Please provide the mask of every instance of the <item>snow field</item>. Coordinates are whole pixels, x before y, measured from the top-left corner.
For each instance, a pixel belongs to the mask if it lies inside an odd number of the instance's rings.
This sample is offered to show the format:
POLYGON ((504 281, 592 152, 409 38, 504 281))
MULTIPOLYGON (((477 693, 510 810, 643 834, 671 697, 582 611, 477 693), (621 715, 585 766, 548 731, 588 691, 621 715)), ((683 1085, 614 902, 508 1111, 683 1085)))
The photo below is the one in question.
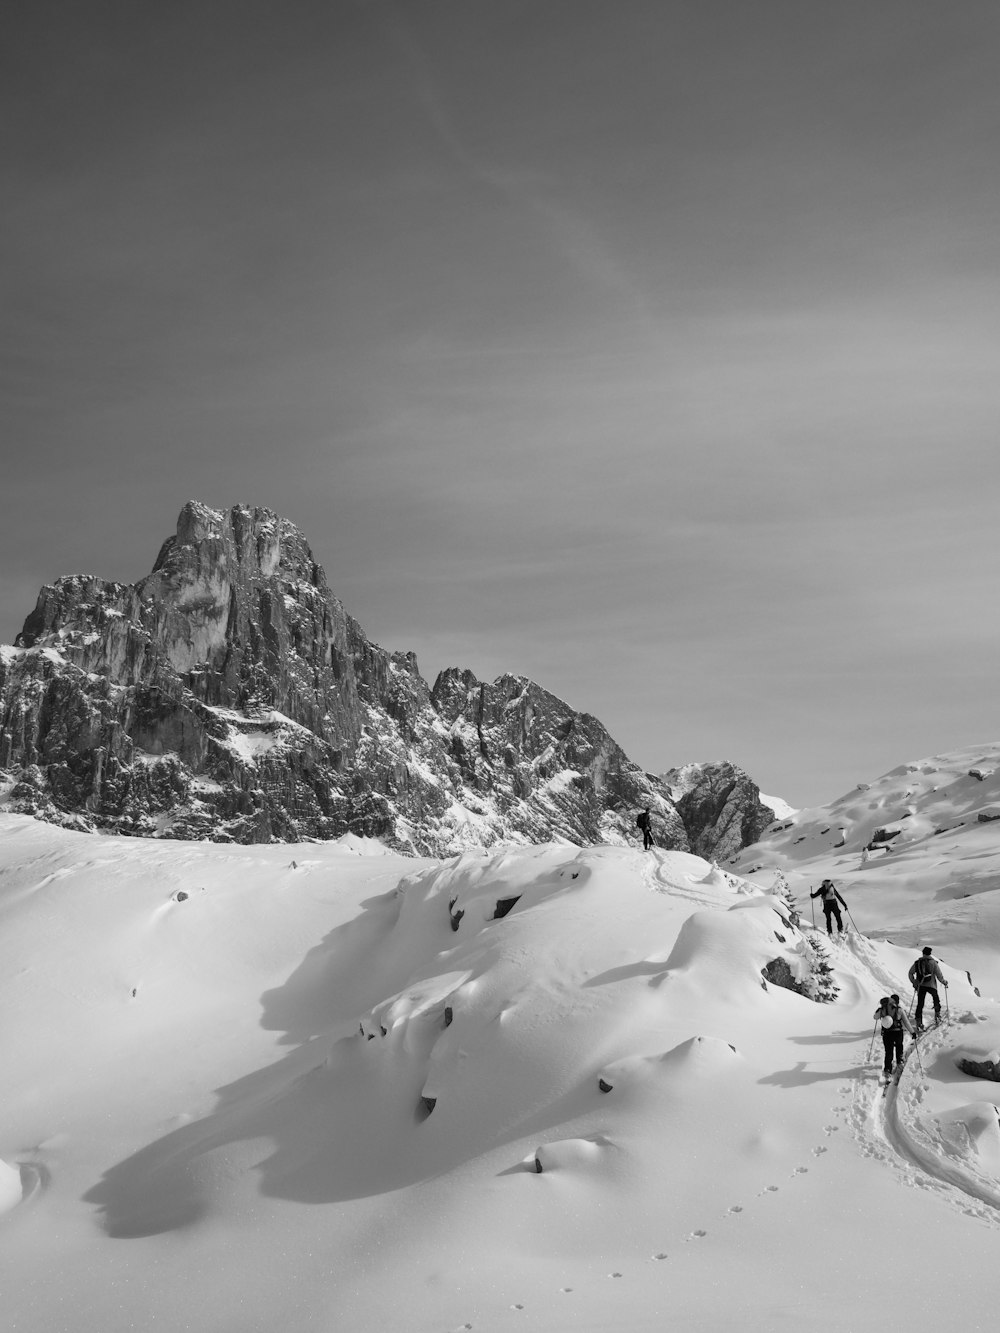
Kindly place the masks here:
MULTIPOLYGON (((996 1245, 999 1138, 990 1121, 989 1085, 958 1073, 956 1054, 989 1051, 1000 1042, 996 1005, 949 966, 952 1024, 925 1037, 922 1058, 883 1099, 868 1054, 876 999, 904 981, 912 946, 851 937, 829 948, 840 997, 824 1005, 762 981, 761 969, 777 956, 800 968, 805 946, 765 871, 747 880, 684 854, 550 845, 466 853, 443 863, 372 854, 368 844, 243 847, 101 839, 9 817, 0 819, 0 1002, 4 1016, 6 1093, 0 1108, 0 1230, 13 1275, 0 1298, 12 1330, 116 1333, 136 1326, 215 1331, 522 1329, 770 1328, 877 1329, 927 1318, 951 1328, 955 1281, 962 1283, 963 1329, 992 1327, 992 1296, 982 1278, 996 1245)), ((939 904, 922 880, 911 901, 900 888, 890 895, 945 931, 939 904)))

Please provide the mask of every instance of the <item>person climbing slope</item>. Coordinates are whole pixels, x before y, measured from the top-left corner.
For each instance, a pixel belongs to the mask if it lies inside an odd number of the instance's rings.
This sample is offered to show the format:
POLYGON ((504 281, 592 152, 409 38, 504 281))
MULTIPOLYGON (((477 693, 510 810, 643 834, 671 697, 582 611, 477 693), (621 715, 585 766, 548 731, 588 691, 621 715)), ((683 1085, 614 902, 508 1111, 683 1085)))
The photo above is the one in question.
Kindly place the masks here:
POLYGON ((648 807, 637 816, 636 823, 643 833, 643 850, 647 850, 654 845, 651 829, 650 811, 648 807))
POLYGON ((846 902, 839 893, 830 879, 824 879, 819 888, 810 894, 811 898, 821 897, 828 935, 833 936, 832 919, 836 919, 839 934, 845 933, 840 911, 840 905, 847 909, 846 902))
POLYGON ((891 996, 882 998, 874 1014, 874 1018, 880 1027, 884 1049, 883 1076, 888 1079, 895 1070, 902 1068, 903 1056, 903 1042, 904 1032, 909 1032, 912 1037, 916 1035, 913 1026, 900 1007, 900 998, 896 993, 891 996))
POLYGON ((921 957, 914 961, 909 970, 908 977, 916 992, 917 998, 915 1021, 918 1032, 923 1030, 923 1009, 928 994, 932 999, 935 1015, 935 1023, 939 1023, 941 1014, 941 1002, 938 990, 938 981, 947 988, 948 984, 942 973, 939 961, 933 957, 931 946, 924 946, 921 957))

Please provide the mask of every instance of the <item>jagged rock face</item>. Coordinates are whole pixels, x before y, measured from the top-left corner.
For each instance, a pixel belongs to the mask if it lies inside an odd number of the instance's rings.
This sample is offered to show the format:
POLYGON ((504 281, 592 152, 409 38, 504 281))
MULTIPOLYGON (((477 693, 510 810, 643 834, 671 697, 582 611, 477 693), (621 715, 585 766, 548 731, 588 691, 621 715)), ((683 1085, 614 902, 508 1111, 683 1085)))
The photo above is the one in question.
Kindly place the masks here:
POLYGON ((532 842, 544 839, 543 825, 555 815, 562 834, 577 842, 617 841, 635 835, 634 822, 637 810, 650 807, 656 843, 664 847, 687 848, 682 822, 658 782, 633 764, 596 718, 576 712, 528 679, 505 674, 490 685, 476 679, 472 672, 449 669, 438 677, 432 693, 432 702, 447 734, 449 754, 459 780, 477 809, 494 803, 516 830, 532 842))
POLYGON ((757 840, 774 819, 774 811, 761 803, 759 789, 742 769, 727 761, 687 765, 664 773, 661 778, 674 801, 686 832, 691 851, 707 859, 727 859, 757 840))
POLYGON ((180 513, 176 534, 163 544, 151 575, 132 587, 89 577, 68 577, 43 590, 16 643, 22 647, 48 643, 84 672, 99 674, 123 686, 152 685, 175 693, 177 684, 203 703, 234 709, 272 707, 349 754, 359 742, 361 719, 348 643, 349 618, 329 588, 303 537, 292 525, 267 510, 235 507, 226 514, 190 502, 180 513))
MULTIPOLYGON (((0 804, 81 828, 102 828, 131 834, 250 842, 335 837, 347 832, 381 838, 398 849, 440 855, 506 840, 532 842, 561 837, 580 843, 637 841, 636 811, 649 807, 657 845, 687 849, 690 839, 666 784, 635 766, 594 717, 581 714, 528 680, 508 675, 486 685, 467 671, 448 669, 430 690, 412 654, 387 652, 370 641, 337 600, 299 530, 267 509, 237 506, 226 512, 189 502, 147 577, 133 586, 77 575, 44 588, 14 647, 0 651, 0 804)), ((727 840, 738 822, 732 803, 722 824, 727 840)), ((707 825, 698 846, 712 847, 707 825)))

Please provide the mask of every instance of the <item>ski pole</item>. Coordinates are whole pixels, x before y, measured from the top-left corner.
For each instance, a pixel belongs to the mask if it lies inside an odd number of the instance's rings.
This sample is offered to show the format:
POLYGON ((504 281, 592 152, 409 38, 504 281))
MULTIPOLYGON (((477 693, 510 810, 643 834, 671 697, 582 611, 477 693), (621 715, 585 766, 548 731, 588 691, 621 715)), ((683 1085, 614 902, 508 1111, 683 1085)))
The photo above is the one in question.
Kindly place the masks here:
POLYGON ((914 1000, 916 995, 916 988, 914 987, 912 991, 907 1013, 908 1018, 912 1012, 914 1000))
POLYGON ((816 927, 815 914, 815 903, 811 893, 810 894, 810 903, 813 929, 817 928, 816 927))
POLYGON ((913 1050, 916 1056, 918 1067, 922 1078, 924 1076, 924 1072, 920 1055, 917 1037, 914 1037, 913 1042, 913 1050))
POLYGON ((854 928, 856 933, 860 935, 861 933, 857 926, 852 914, 851 913, 849 908, 847 908, 845 903, 845 909, 849 920, 851 924, 854 928))
POLYGON ((869 1050, 866 1063, 871 1061, 875 1038, 879 1025, 879 1020, 876 1020, 875 1027, 874 1027, 870 1043, 869 1050))

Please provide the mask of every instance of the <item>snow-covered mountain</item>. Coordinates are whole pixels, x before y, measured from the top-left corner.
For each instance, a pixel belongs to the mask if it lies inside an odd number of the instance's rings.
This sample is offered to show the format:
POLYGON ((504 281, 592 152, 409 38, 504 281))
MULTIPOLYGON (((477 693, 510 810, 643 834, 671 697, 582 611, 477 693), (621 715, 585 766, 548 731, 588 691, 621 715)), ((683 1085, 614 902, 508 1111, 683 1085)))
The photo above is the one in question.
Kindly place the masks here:
POLYGON ((658 845, 723 856, 754 839, 773 817, 751 780, 733 765, 699 765, 703 786, 677 808, 667 782, 640 770, 594 717, 577 711, 524 677, 507 675, 487 684, 466 670, 447 669, 431 688, 420 675, 413 654, 386 651, 372 643, 334 595, 301 532, 270 510, 238 506, 223 512, 193 502, 186 504, 150 575, 133 586, 73 575, 44 588, 14 647, 0 649, 0 806, 82 830, 100 829, 144 836, 247 842, 337 837, 349 831, 409 852, 441 854, 503 842, 535 843, 559 837, 580 844, 634 842, 636 811, 649 807, 658 845))
POLYGON ((0 814, 0 1011, 4 1016, 4 1097, 0 1101, 1 1304, 8 1327, 33 1333, 117 1333, 150 1325, 212 1333, 486 1330, 807 1329, 872 1333, 890 1328, 991 1329, 996 1319, 991 1273, 1000 1229, 1000 1084, 962 1074, 958 1060, 995 1058, 1000 1042, 1000 822, 988 819, 997 746, 902 768, 824 811, 804 811, 724 870, 686 852, 551 844, 414 861, 361 838, 298 846, 244 846, 84 835, 20 816, 0 814), (924 942, 943 960, 948 1023, 926 1035, 895 1086, 882 1091, 873 1010, 881 994, 908 993, 906 969, 924 942), (832 942, 811 927, 809 890, 832 873, 859 928, 832 942))
POLYGON ((991 910, 991 893, 1000 883, 1000 744, 993 743, 902 764, 876 780, 862 783, 827 806, 796 811, 774 821, 756 844, 735 854, 727 863, 740 873, 755 873, 772 866, 784 869, 793 885, 816 883, 831 876, 853 902, 856 895, 864 912, 875 911, 888 883, 934 893, 935 901, 948 901, 951 929, 960 918, 969 924, 969 941, 974 943, 981 912, 991 910))

